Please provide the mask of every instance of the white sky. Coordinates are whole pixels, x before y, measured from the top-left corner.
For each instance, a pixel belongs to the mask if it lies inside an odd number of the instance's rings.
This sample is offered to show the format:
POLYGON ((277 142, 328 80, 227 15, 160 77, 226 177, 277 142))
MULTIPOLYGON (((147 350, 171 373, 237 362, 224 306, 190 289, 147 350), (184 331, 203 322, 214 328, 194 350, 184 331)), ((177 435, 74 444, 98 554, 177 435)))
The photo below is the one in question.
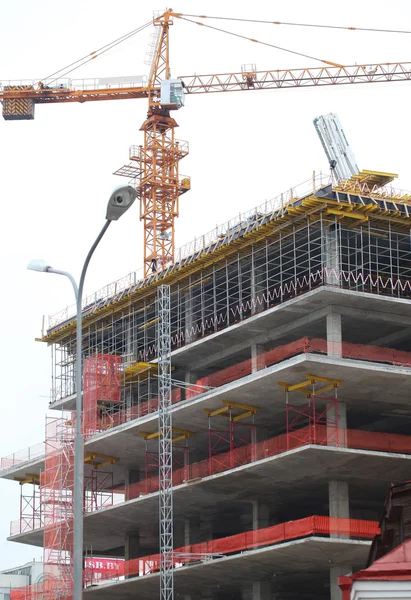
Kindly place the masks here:
MULTIPOLYGON (((52 314, 73 302, 71 287, 64 279, 25 271, 31 258, 43 258, 77 276, 85 256, 104 220, 106 202, 113 186, 127 182, 110 174, 127 161, 129 145, 142 143, 140 128, 147 111, 144 99, 112 102, 37 106, 34 122, 0 122, 0 148, 2 215, 0 222, 0 266, 3 279, 0 309, 2 317, 2 417, 0 421, 0 457, 44 440, 44 420, 50 386, 50 350, 33 340, 40 334, 42 314, 52 314)), ((190 142, 190 154, 181 165, 181 173, 192 176, 192 190, 182 198, 176 236, 178 247, 224 221, 309 178, 313 170, 327 171, 327 162, 311 121, 316 116, 333 111, 339 115, 360 167, 399 173, 398 188, 411 189, 408 143, 411 137, 410 101, 411 83, 400 83, 300 90, 259 92, 187 97, 185 107, 175 115, 180 127, 177 137, 190 142)), ((0 25, 0 80, 28 78, 38 80, 151 19, 153 10, 165 8, 152 0, 72 0, 68 2, 21 0, 3 3, 0 25)), ((411 3, 407 0, 383 0, 347 0, 342 4, 327 0, 247 1, 232 0, 199 2, 181 0, 172 7, 179 12, 297 22, 411 30, 411 3)), ((410 35, 370 33, 209 21, 216 26, 342 64, 411 61, 410 35)), ((256 63, 259 69, 295 68, 321 65, 312 61, 212 31, 178 20, 171 31, 172 76, 239 71, 242 63, 256 63)), ((92 261, 86 285, 89 293, 142 266, 142 230, 136 205, 121 221, 112 225, 92 261)), ((149 40, 149 28, 71 77, 109 77, 147 74, 148 67, 143 63, 149 40)), ((41 549, 6 542, 10 521, 19 517, 19 484, 0 480, 0 568, 10 567, 42 555, 41 549)))

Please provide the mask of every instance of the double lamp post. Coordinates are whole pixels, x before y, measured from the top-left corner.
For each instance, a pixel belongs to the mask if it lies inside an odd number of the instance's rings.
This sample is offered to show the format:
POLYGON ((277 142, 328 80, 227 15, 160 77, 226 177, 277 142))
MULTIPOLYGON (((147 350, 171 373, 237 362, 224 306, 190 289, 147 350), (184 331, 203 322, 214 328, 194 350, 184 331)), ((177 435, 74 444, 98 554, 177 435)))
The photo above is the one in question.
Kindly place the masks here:
POLYGON ((85 277, 89 263, 93 254, 112 221, 118 220, 132 205, 136 197, 136 190, 130 186, 122 186, 114 190, 107 205, 106 220, 104 225, 88 253, 82 268, 79 285, 70 273, 53 268, 46 262, 42 260, 34 260, 30 262, 27 268, 31 270, 62 275, 69 279, 74 291, 76 302, 76 388, 76 410, 74 450, 74 490, 73 523, 74 534, 73 538, 73 600, 82 600, 83 596, 83 505, 84 483, 84 442, 82 430, 82 395, 83 391, 82 380, 82 300, 85 277))

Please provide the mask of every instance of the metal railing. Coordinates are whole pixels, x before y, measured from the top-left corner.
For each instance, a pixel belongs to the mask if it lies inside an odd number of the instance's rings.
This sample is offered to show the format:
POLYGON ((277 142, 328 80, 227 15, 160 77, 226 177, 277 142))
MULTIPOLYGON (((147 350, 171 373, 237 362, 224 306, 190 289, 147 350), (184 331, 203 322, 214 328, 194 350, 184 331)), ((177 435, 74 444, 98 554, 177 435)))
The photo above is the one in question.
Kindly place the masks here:
POLYGON ((129 77, 98 78, 76 79, 65 78, 61 79, 42 80, 36 79, 6 80, 0 82, 0 90, 4 90, 7 87, 15 87, 20 86, 31 87, 40 92, 45 89, 62 89, 72 91, 81 91, 103 89, 109 89, 138 88, 147 86, 147 76, 131 76, 129 77), (44 88, 39 87, 40 80, 44 88))
POLYGON ((32 446, 16 452, 8 456, 0 458, 0 471, 6 470, 22 463, 26 462, 44 455, 45 451, 44 442, 32 446))
MULTIPOLYGON (((279 215, 291 204, 297 200, 311 195, 328 185, 336 183, 328 173, 321 173, 317 175, 313 174, 312 178, 297 185, 255 207, 236 216, 176 249, 173 263, 164 265, 164 271, 174 263, 178 268, 179 263, 202 252, 212 249, 213 245, 225 241, 229 242, 232 236, 236 235, 238 237, 252 229, 256 229, 266 222, 267 217, 279 215)), ((110 298, 138 284, 143 282, 143 267, 107 285, 85 298, 83 310, 90 309, 110 298)), ((398 190, 387 186, 382 188, 372 196, 384 200, 390 200, 399 202, 401 198, 411 197, 410 193, 403 190, 398 190)), ((75 306, 71 305, 48 318, 48 329, 55 327, 75 315, 75 306)), ((180 184, 185 177, 180 176, 180 184)))
MULTIPOLYGON (((178 263, 192 255, 204 250, 214 243, 248 225, 254 223, 258 227, 260 217, 284 210, 289 204, 300 198, 314 193, 323 187, 331 183, 330 175, 321 173, 289 189, 274 198, 270 199, 248 211, 241 213, 209 231, 205 234, 190 241, 176 250, 174 263, 178 263)), ((143 267, 103 287, 85 298, 83 308, 85 310, 135 285, 143 279, 143 267)), ((72 305, 48 317, 48 329, 52 328, 67 320, 75 315, 75 305, 72 305)))

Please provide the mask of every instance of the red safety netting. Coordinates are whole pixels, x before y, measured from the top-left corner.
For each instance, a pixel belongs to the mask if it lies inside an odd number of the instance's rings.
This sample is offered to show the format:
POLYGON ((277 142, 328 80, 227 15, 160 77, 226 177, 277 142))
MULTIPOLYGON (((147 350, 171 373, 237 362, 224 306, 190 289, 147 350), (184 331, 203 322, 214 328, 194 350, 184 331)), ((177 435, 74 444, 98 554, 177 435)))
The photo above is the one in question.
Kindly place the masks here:
MULTIPOLYGON (((341 435, 337 438, 329 435, 329 427, 322 425, 317 425, 299 429, 300 437, 284 434, 259 443, 246 445, 233 451, 221 454, 218 461, 203 460, 173 471, 173 486, 179 485, 187 481, 198 479, 229 470, 236 467, 283 453, 289 450, 308 445, 321 445, 348 448, 411 454, 411 436, 387 433, 371 432, 361 430, 339 429, 341 435)), ((127 489, 127 499, 132 499, 144 494, 159 491, 159 481, 158 476, 151 476, 149 489, 145 480, 130 485, 127 489)))
MULTIPOLYGON (((86 587, 97 583, 103 579, 114 579, 124 576, 124 560, 120 559, 92 558, 86 558, 84 564, 84 572, 83 570, 84 583, 86 587)), ((20 588, 14 589, 10 591, 10 600, 55 600, 63 598, 58 580, 49 579, 32 585, 20 588)), ((71 595, 69 596, 64 596, 64 600, 71 600, 71 595)))
POLYGON ((50 579, 21 588, 10 590, 10 600, 55 600, 57 599, 72 600, 72 595, 62 595, 61 587, 58 580, 50 579))
MULTIPOLYGON (((362 344, 340 343, 330 343, 323 339, 305 337, 295 341, 278 347, 258 355, 258 363, 260 367, 267 367, 302 353, 341 354, 342 357, 375 362, 382 362, 411 367, 411 352, 400 351, 394 349, 362 344)), ((196 385, 201 386, 218 387, 250 374, 252 370, 252 359, 248 359, 197 380, 196 385)))
MULTIPOLYGON (((312 516, 306 518, 276 525, 266 528, 239 534, 179 548, 174 551, 177 555, 174 559, 174 565, 180 565, 198 561, 199 555, 216 554, 224 555, 238 553, 264 546, 272 545, 291 540, 315 535, 328 536, 338 535, 356 539, 371 539, 379 533, 378 523, 374 521, 357 520, 319 516, 312 516)), ((142 575, 158 571, 160 567, 160 554, 125 561, 124 570, 125 575, 142 575)))
MULTIPOLYGON (((97 421, 97 430, 106 430, 138 418, 145 416, 158 410, 158 397, 154 397, 154 398, 131 407, 119 411, 115 413, 103 413, 97 421)), ((175 388, 172 392, 172 403, 174 404, 181 401, 181 388, 175 388)))
POLYGON ((339 354, 344 358, 350 358, 358 360, 364 360, 374 362, 380 362, 402 366, 411 367, 411 352, 400 351, 395 349, 363 344, 356 344, 345 342, 327 342, 326 340, 313 338, 309 340, 307 352, 311 352, 339 354))
POLYGON ((88 357, 84 360, 83 373, 83 430, 85 437, 93 434, 99 429, 97 424, 99 417, 99 405, 108 406, 112 404, 119 404, 122 384, 122 364, 121 357, 101 354, 97 354, 88 357))
MULTIPOLYGON (((411 352, 400 351, 395 349, 359 344, 353 344, 345 342, 333 344, 323 339, 305 337, 295 341, 278 347, 258 355, 255 361, 259 368, 271 366, 289 358, 303 353, 340 354, 343 358, 347 358, 392 364, 400 366, 411 367, 411 352)), ((98 356, 119 362, 119 357, 98 355, 84 359, 84 431, 92 433, 114 427, 157 411, 158 407, 158 398, 156 397, 132 407, 117 411, 98 414, 97 407, 96 378, 93 363, 98 356)), ((209 388, 218 387, 248 375, 252 373, 252 359, 248 359, 237 364, 221 370, 199 379, 190 387, 186 391, 186 399, 194 397, 204 392, 209 388)), ((108 399, 115 404, 119 402, 119 397, 121 385, 120 365, 111 368, 112 384, 107 385, 107 378, 100 395, 100 399, 108 399)), ((0 469, 5 469, 27 458, 15 458, 5 457, 0 464, 0 469)), ((175 388, 172 392, 172 404, 182 401, 181 388, 175 388)))

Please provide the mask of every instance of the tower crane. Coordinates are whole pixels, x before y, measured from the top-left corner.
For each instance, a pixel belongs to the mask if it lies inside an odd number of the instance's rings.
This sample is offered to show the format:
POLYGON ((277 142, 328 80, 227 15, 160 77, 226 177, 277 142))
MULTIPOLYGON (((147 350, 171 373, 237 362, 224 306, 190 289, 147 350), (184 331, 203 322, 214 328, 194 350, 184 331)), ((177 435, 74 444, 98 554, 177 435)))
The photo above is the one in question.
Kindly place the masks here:
POLYGON ((325 67, 263 71, 258 71, 254 65, 243 65, 241 72, 171 77, 169 49, 169 31, 174 19, 182 17, 181 13, 175 13, 170 9, 152 21, 159 30, 148 80, 124 77, 119 80, 84 80, 78 85, 70 80, 57 81, 52 85, 45 85, 41 82, 9 82, 0 85, 0 100, 3 105, 3 117, 7 120, 33 119, 35 104, 46 104, 141 98, 148 100, 148 111, 146 119, 141 127, 144 138, 142 145, 130 147, 130 163, 120 168, 114 173, 132 179, 136 187, 140 204, 140 218, 144 224, 144 276, 163 268, 174 260, 174 222, 179 213, 179 197, 190 189, 190 178, 180 176, 179 163, 188 153, 188 144, 175 139, 176 122, 170 113, 183 107, 185 95, 258 90, 330 86, 365 83, 411 81, 411 62, 405 62, 344 66, 324 61, 325 67))

